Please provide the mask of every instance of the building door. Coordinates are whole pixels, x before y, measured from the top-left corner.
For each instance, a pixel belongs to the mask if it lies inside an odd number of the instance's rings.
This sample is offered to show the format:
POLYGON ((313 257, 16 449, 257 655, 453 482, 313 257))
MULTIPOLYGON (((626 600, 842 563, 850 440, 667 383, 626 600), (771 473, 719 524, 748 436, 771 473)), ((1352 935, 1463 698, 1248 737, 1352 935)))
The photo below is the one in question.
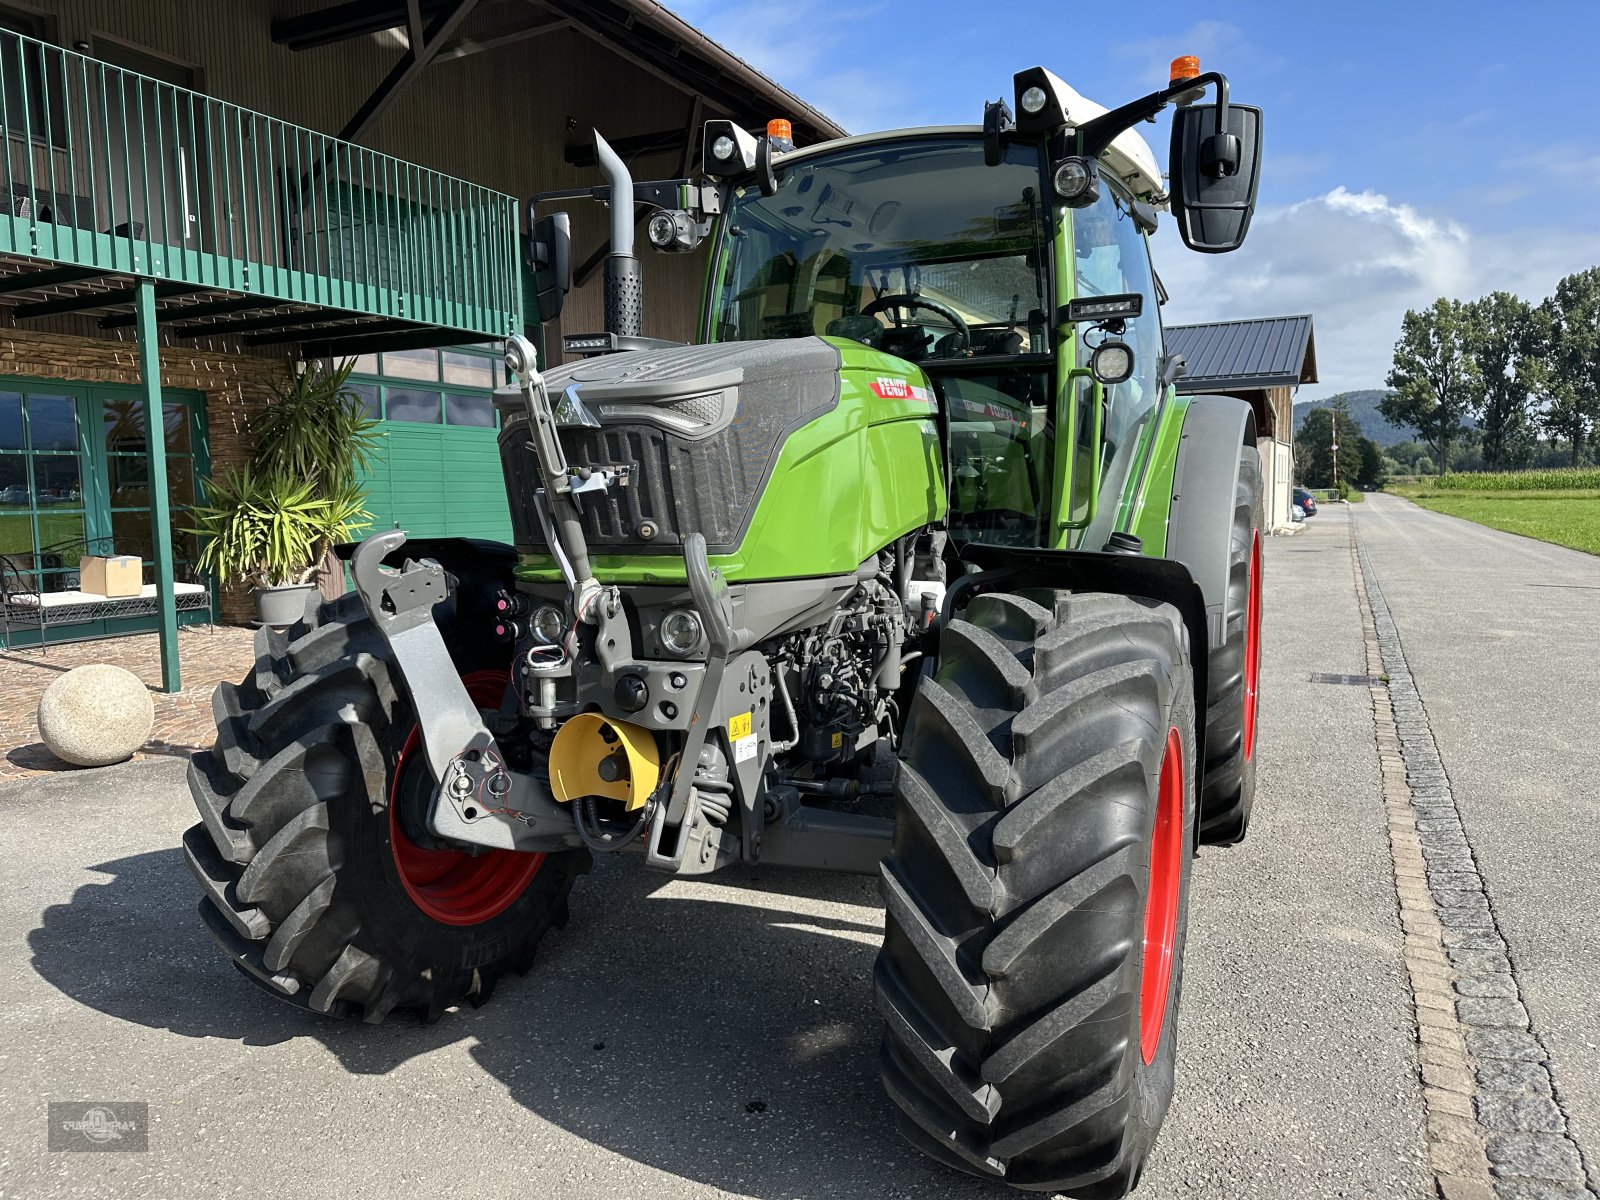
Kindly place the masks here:
POLYGON ((75 389, 19 380, 0 381, 0 553, 8 562, 6 585, 8 590, 56 592, 76 587, 78 558, 91 536, 88 515, 92 485, 87 441, 81 421, 82 396, 75 389))
MULTIPOLYGON (((143 582, 155 583, 147 452, 142 389, 130 386, 68 384, 40 380, 0 378, 0 556, 5 556, 7 590, 54 592, 77 590, 79 559, 85 553, 134 554, 144 559, 143 582)), ((164 429, 176 575, 185 581, 196 578, 193 565, 198 549, 196 538, 181 532, 187 512, 197 501, 197 482, 207 467, 203 398, 200 393, 168 390, 163 395, 164 429)), ((96 629, 75 631, 77 637, 124 631, 112 622, 94 622, 96 629)))
MULTIPOLYGON (((137 388, 89 388, 86 407, 91 426, 91 460, 96 485, 91 525, 98 537, 109 540, 119 553, 136 553, 145 559, 145 583, 154 583, 153 536, 148 469, 148 447, 143 394, 137 388)), ((174 560, 179 578, 191 578, 198 549, 196 537, 181 531, 188 522, 186 515, 197 501, 197 460, 204 457, 204 404, 200 394, 167 390, 163 396, 163 431, 174 560)))
POLYGON ((213 224, 202 219, 201 207, 207 203, 203 157, 210 111, 188 94, 197 85, 195 70, 105 38, 95 38, 95 54, 104 61, 134 74, 107 73, 105 104, 112 127, 123 129, 130 154, 109 154, 107 168, 111 175, 112 227, 125 227, 130 236, 169 246, 192 249, 213 249, 202 245, 201 233, 213 224))
POLYGON ((497 351, 476 347, 392 351, 358 357, 349 387, 362 397, 368 412, 381 421, 382 444, 366 472, 367 508, 374 516, 369 532, 390 528, 405 529, 412 536, 464 536, 511 542, 512 532, 498 449, 498 423, 491 392, 505 377, 502 361, 497 351))

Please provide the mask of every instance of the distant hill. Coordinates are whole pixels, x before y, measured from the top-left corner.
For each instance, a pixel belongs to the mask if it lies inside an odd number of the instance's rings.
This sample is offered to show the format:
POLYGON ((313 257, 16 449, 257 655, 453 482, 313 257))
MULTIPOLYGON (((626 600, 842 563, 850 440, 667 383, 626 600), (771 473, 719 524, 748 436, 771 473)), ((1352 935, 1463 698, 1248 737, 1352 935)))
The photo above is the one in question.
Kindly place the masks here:
POLYGON ((1314 409, 1332 407, 1336 401, 1343 401, 1348 412, 1366 437, 1383 447, 1416 438, 1416 431, 1408 426, 1393 424, 1384 418, 1379 409, 1379 402, 1389 393, 1381 389, 1370 389, 1342 393, 1322 400, 1295 403, 1295 425, 1297 433, 1303 424, 1307 415, 1314 409))

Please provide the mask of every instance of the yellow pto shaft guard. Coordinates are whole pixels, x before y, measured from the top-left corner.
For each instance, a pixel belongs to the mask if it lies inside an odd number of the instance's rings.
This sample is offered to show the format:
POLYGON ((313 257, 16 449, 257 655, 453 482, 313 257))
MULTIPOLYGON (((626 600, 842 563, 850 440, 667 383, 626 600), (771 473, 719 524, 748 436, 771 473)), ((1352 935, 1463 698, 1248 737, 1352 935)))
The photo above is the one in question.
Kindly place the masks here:
POLYGON ((582 713, 569 718, 557 733, 551 747, 549 763, 552 795, 561 803, 589 795, 623 801, 626 811, 641 808, 656 788, 660 774, 660 757, 652 731, 628 722, 608 719, 598 713, 582 713))

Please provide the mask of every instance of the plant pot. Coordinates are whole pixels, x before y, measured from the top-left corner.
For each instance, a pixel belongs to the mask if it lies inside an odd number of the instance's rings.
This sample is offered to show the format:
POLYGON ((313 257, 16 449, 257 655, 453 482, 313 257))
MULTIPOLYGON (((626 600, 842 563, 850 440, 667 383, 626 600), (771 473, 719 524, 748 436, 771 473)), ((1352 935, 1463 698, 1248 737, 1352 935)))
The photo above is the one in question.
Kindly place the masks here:
POLYGON ((283 627, 293 624, 304 616, 308 599, 319 592, 315 584, 304 584, 255 589, 259 623, 266 626, 283 627))

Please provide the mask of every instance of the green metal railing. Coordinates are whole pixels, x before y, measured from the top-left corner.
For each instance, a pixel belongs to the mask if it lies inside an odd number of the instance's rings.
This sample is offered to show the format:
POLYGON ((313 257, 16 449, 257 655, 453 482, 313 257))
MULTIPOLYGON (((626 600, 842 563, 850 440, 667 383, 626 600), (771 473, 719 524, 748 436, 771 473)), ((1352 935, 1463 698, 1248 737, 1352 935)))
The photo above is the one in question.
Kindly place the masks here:
POLYGON ((518 252, 518 206, 513 197, 23 36, 0 34, 0 123, 5 135, 0 251, 98 272, 137 275, 201 289, 217 289, 501 337, 522 326, 518 252))

